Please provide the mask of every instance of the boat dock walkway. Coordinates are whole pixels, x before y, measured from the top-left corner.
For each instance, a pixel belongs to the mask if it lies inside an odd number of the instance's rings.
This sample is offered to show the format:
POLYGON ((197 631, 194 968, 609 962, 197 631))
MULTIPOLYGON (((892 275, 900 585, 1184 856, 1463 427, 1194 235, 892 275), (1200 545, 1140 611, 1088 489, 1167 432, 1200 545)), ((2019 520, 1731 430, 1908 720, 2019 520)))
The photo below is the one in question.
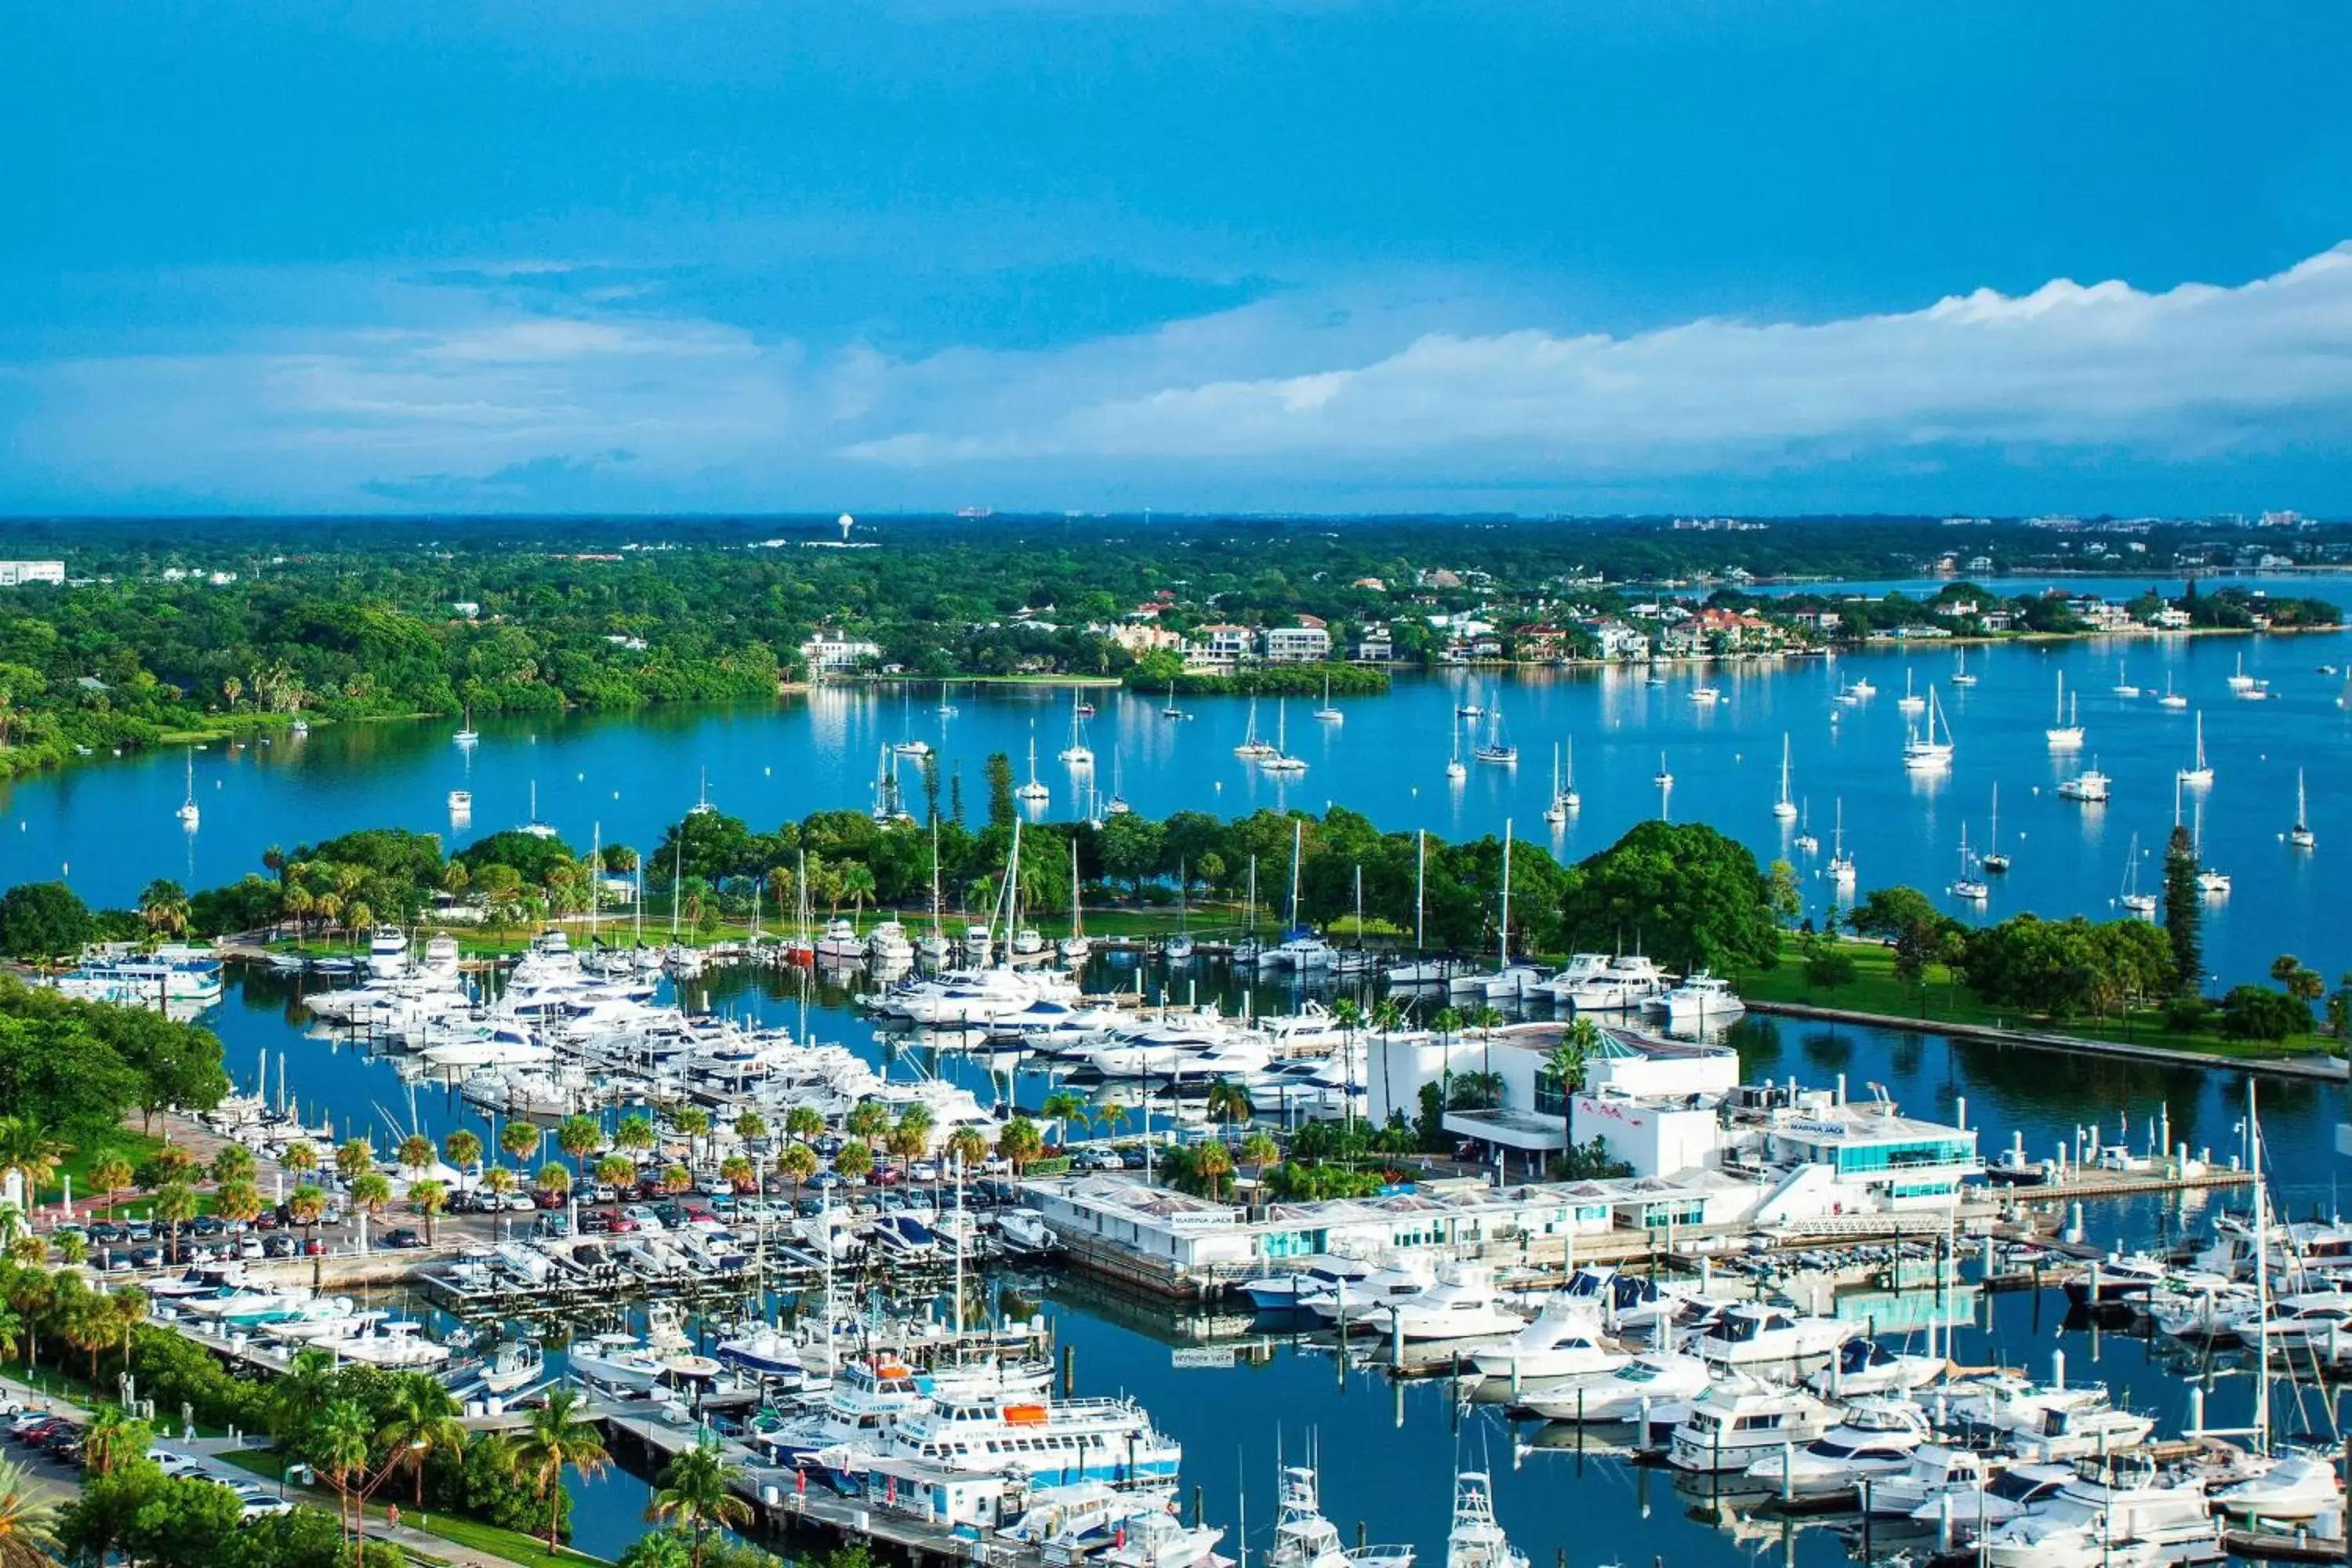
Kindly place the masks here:
POLYGON ((1922 1034, 2032 1049, 2108 1057, 2161 1065, 2326 1082, 2343 1082, 2352 1078, 2352 1064, 2341 1058, 2320 1055, 2255 1058, 2227 1057, 2192 1050, 2093 1038, 2057 1032, 1872 1013, 1793 1002, 1746 1000, 1749 1012, 1922 1034))

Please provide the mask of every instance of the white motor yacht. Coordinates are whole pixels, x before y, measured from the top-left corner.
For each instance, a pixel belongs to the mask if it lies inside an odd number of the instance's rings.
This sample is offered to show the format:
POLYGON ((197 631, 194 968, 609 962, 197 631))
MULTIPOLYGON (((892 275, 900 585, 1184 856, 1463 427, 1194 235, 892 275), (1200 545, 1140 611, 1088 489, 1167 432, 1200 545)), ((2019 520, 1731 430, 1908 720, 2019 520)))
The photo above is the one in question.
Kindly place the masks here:
POLYGON ((1993 1568, 2116 1568, 2116 1564, 2186 1563, 2219 1561, 2223 1555, 2219 1525, 2201 1479, 2158 1475, 2150 1464, 2116 1465, 2105 1478, 2079 1477, 2021 1518, 1989 1531, 1981 1545, 1982 1559, 1993 1568))
POLYGON ((1448 1534, 1446 1568, 1529 1568, 1528 1556, 1512 1546, 1495 1516, 1490 1479, 1482 1472, 1463 1472, 1457 1475, 1452 1527, 1448 1534))
POLYGON ((1857 1331, 1857 1325, 1841 1320, 1801 1315, 1761 1303, 1740 1303, 1723 1309, 1691 1333, 1682 1347, 1714 1366, 1738 1368, 1800 1363, 1830 1356, 1857 1331))
POLYGON ((1829 1497, 1853 1490, 1861 1480, 1906 1471, 1912 1455, 1931 1436, 1925 1413, 1907 1401, 1874 1397, 1851 1404, 1839 1424, 1804 1446, 1769 1453, 1747 1466, 1744 1476, 1797 1498, 1829 1497))
POLYGON ((1260 1310, 1286 1310, 1298 1306, 1305 1298, 1334 1290, 1341 1280, 1359 1283, 1370 1272, 1370 1266, 1359 1259, 1332 1256, 1318 1256, 1297 1260, 1298 1266, 1245 1280, 1234 1286, 1233 1290, 1260 1310))
POLYGON ((1805 1380, 1815 1392, 1833 1398, 1909 1391, 1923 1387, 1945 1373, 1949 1363, 1944 1357, 1900 1352, 1867 1336, 1857 1336, 1841 1345, 1830 1364, 1805 1380))
POLYGON ((1697 1357, 1676 1352, 1656 1351, 1638 1354, 1625 1365, 1607 1374, 1571 1378, 1524 1402, 1531 1412, 1548 1420, 1605 1423, 1635 1420, 1643 1411, 1654 1411, 1696 1398, 1710 1387, 1713 1373, 1697 1357))
POLYGON ((1471 1359, 1477 1371, 1492 1378, 1545 1380, 1610 1373, 1629 1363, 1633 1358, 1602 1336, 1588 1300, 1557 1295, 1547 1302, 1534 1320, 1501 1343, 1476 1350, 1471 1359))
POLYGON ((2346 1497, 2333 1456, 2293 1449, 2278 1456, 2260 1475, 2213 1490, 2210 1500, 2223 1512, 2235 1517, 2299 1523, 2329 1512, 2341 1513, 2346 1497))
POLYGON ((1411 1568, 1414 1549, 1404 1545, 1370 1546, 1352 1552, 1343 1548, 1338 1528, 1320 1512, 1316 1473, 1309 1466, 1289 1466, 1283 1468, 1279 1480, 1278 1509, 1273 1543, 1267 1551, 1265 1568, 1411 1568))
POLYGON ((1399 1335, 1407 1342, 1447 1341, 1517 1333, 1528 1322, 1526 1316, 1508 1308, 1496 1284, 1492 1271, 1480 1264, 1456 1263, 1445 1266, 1431 1287, 1417 1295, 1380 1307, 1366 1314, 1366 1321, 1381 1333, 1399 1335))
POLYGON ((1339 1281, 1328 1292, 1318 1291, 1300 1297, 1297 1305, 1327 1323, 1338 1323, 1344 1310, 1349 1327, 1365 1324, 1373 1311, 1418 1296, 1434 1283, 1434 1268, 1429 1259, 1415 1253, 1383 1259, 1380 1267, 1360 1279, 1339 1281))
POLYGON ((1577 1013, 1609 1013, 1631 1011, 1651 997, 1667 988, 1669 977, 1646 955, 1612 955, 1602 971, 1567 989, 1563 998, 1577 1013))
POLYGON ((1672 1436, 1667 1452, 1668 1463, 1679 1469, 1705 1474, 1744 1471, 1759 1455, 1779 1450, 1784 1444, 1804 1445, 1831 1429, 1838 1418, 1835 1409, 1804 1389, 1769 1387, 1743 1378, 1736 1383, 1717 1383, 1696 1397, 1672 1436))
POLYGON ((1670 1026, 1694 1027, 1719 1022, 1728 1023, 1744 1015, 1746 1006, 1726 980, 1701 969, 1688 975, 1681 983, 1643 1001, 1645 1008, 1664 1013, 1670 1026))

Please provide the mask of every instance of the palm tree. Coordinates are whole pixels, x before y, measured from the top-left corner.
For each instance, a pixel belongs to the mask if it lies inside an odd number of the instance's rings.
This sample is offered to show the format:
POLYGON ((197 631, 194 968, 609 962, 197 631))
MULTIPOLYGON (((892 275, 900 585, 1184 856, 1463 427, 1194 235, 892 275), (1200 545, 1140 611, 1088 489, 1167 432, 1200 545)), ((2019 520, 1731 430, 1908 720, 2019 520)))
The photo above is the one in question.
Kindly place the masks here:
POLYGON ((29 1115, 0 1116, 0 1184, 12 1173, 20 1179, 24 1203, 28 1209, 38 1198, 42 1188, 71 1150, 71 1145, 52 1135, 42 1124, 29 1115))
POLYGON ((1229 1128, 1234 1123, 1247 1120, 1255 1114, 1255 1107, 1245 1088, 1235 1080, 1220 1079, 1210 1088, 1205 1103, 1205 1110, 1212 1120, 1222 1121, 1229 1128))
POLYGON ((365 1138, 353 1138, 340 1145, 335 1153, 334 1163, 337 1173, 347 1184, 352 1183, 373 1169, 374 1163, 373 1146, 365 1138))
POLYGON ((1066 1147, 1066 1123, 1073 1120, 1083 1121, 1085 1116, 1085 1103, 1075 1094, 1066 1089, 1059 1089, 1049 1095, 1041 1107, 1041 1114, 1055 1123, 1055 1143, 1066 1147))
POLYGON ((567 1470, 576 1470, 584 1478, 602 1473, 610 1460, 596 1426, 580 1415, 585 1397, 573 1389, 560 1389, 551 1393, 542 1405, 530 1413, 530 1425, 509 1442, 508 1452, 512 1468, 532 1485, 548 1506, 547 1544, 551 1552, 556 1549, 559 1516, 553 1498, 567 1470))
POLYGON ((562 1119, 556 1130, 556 1141, 561 1150, 573 1160, 581 1176, 584 1179, 586 1156, 604 1143, 604 1138, 603 1128, 596 1119, 584 1115, 573 1115, 562 1119))
POLYGON ((875 1159, 872 1148, 862 1142, 853 1142, 844 1146, 834 1158, 834 1170, 846 1180, 856 1181, 870 1173, 874 1168, 875 1159))
POLYGON ((775 1166, 778 1173, 791 1182, 797 1192, 816 1172, 818 1162, 814 1150, 805 1143, 794 1142, 786 1145, 776 1156, 775 1166))
POLYGON ((257 1171, 257 1162, 251 1151, 239 1143, 225 1143, 216 1152, 210 1165, 210 1174, 215 1184, 223 1184, 240 1180, 251 1181, 257 1171))
POLYGON ((1243 1139, 1237 1151, 1239 1157, 1253 1166, 1253 1182, 1262 1184, 1265 1166, 1279 1157, 1280 1150, 1274 1138, 1264 1131, 1253 1131, 1243 1139))
POLYGON ((1482 1069, 1491 1075, 1491 1033, 1506 1022, 1501 1012, 1491 1005, 1482 1005, 1476 1010, 1471 1021, 1480 1032, 1482 1039, 1482 1069))
POLYGON ((396 1462, 408 1468, 414 1476, 415 1506, 422 1508, 424 1473, 432 1453, 440 1452, 455 1456, 462 1454, 469 1436, 458 1416, 458 1406, 439 1380, 429 1373, 411 1372, 399 1374, 386 1402, 387 1418, 375 1436, 378 1446, 396 1451, 396 1462))
POLYGON ((189 897, 178 882, 160 878, 152 881, 141 893, 138 902, 139 912, 152 937, 183 933, 186 929, 190 910, 189 897))
POLYGON ((634 1184, 636 1178, 636 1168, 634 1163, 625 1155, 616 1152, 607 1154, 599 1160, 595 1168, 595 1175, 598 1182, 619 1191, 634 1184))
POLYGON ((55 1531, 58 1513, 55 1494, 43 1489, 21 1466, 0 1459, 0 1568, 54 1568, 61 1547, 55 1531))
POLYGON ((353 1204, 363 1211, 372 1222, 380 1222, 393 1199, 391 1182, 382 1173, 371 1170, 361 1176, 352 1184, 350 1195, 353 1204))
POLYGON ((804 1142, 812 1142, 823 1134, 825 1126, 824 1118, 814 1106, 796 1105, 787 1112, 784 1123, 784 1131, 788 1136, 804 1142))
POLYGON ((650 1118, 641 1114, 632 1114, 622 1119, 617 1125, 614 1137, 614 1147, 625 1152, 639 1153, 649 1152, 656 1146, 658 1140, 650 1118))
POLYGON ((961 1170, 967 1172, 977 1170, 985 1159, 988 1146, 986 1137, 976 1128, 967 1123, 957 1127, 947 1138, 944 1147, 961 1170))
POLYGON ((686 1524, 691 1531, 691 1562, 694 1568, 700 1568, 707 1528, 711 1525, 740 1530, 750 1524, 753 1510, 732 1489, 743 1472, 726 1462, 718 1446, 708 1439, 680 1452, 657 1476, 657 1489, 645 1514, 648 1521, 686 1524))
POLYGON ((1223 1142, 1212 1141, 1202 1143, 1193 1151, 1193 1172, 1206 1184, 1209 1196, 1213 1200, 1217 1195, 1221 1181, 1234 1170, 1233 1157, 1223 1142))
POLYGON ((312 1234, 312 1229, 323 1216, 326 1200, 324 1190, 313 1184, 304 1183, 294 1187, 287 1201, 288 1215, 292 1222, 303 1228, 306 1251, 312 1234))
POLYGON ((278 1163, 283 1169, 294 1176, 298 1183, 304 1181, 320 1167, 320 1155, 316 1146, 307 1141, 297 1141, 287 1146, 279 1157, 278 1163))
POLYGON ((887 1153, 900 1160, 902 1181, 909 1178, 912 1161, 923 1153, 928 1146, 927 1131, 902 1121, 893 1125, 885 1136, 884 1146, 887 1153))
POLYGON ((543 1130, 534 1123, 520 1119, 511 1119, 499 1130, 499 1140, 500 1147, 520 1167, 539 1151, 544 1140, 543 1130))
POLYGON ((130 1162, 118 1152, 110 1151, 92 1164, 88 1173, 88 1181, 106 1194, 106 1213, 110 1215, 113 1212, 120 1194, 132 1185, 134 1173, 130 1162))
POLYGON ((396 1152, 397 1163, 413 1183, 420 1177, 436 1163, 436 1149, 430 1138, 421 1133, 412 1133, 401 1141, 396 1152))
POLYGON ((175 1180, 165 1184, 154 1193, 152 1207, 154 1219, 169 1226, 172 1262, 175 1267, 180 1261, 180 1235, 182 1226, 195 1217, 200 1209, 195 1190, 187 1182, 175 1180))
POLYGON ((119 1348, 123 1370, 129 1370, 135 1331, 145 1323, 150 1304, 147 1292, 136 1284, 116 1285, 101 1298, 108 1307, 115 1333, 114 1342, 119 1348))
POLYGON ((1036 1126, 1024 1116, 1015 1114, 1004 1126, 998 1138, 999 1150, 1013 1167, 1016 1175, 1043 1151, 1043 1140, 1036 1126))
POLYGON ((481 1190, 502 1200, 516 1190, 517 1179, 513 1171, 503 1164, 490 1166, 484 1172, 480 1180, 481 1190))
POLYGON ((241 1223, 249 1223, 259 1215, 264 1206, 258 1188, 251 1178, 239 1178, 222 1183, 215 1192, 214 1211, 222 1218, 241 1223))
POLYGON ((62 1229, 54 1233, 50 1242, 62 1264, 68 1268, 78 1268, 86 1260, 88 1253, 87 1237, 82 1232, 70 1229, 62 1229))
POLYGON ((21 1352, 28 1373, 37 1358, 39 1325, 57 1295, 58 1283, 46 1273, 26 1268, 7 1277, 4 1287, 0 1287, 22 1330, 21 1352))
POLYGON ((551 1161, 541 1165, 534 1177, 534 1189, 541 1194, 560 1197, 569 1192, 572 1181, 571 1171, 560 1163, 551 1161))
POLYGON ((853 900, 853 922, 861 920, 864 903, 877 895, 876 880, 870 868, 862 863, 852 863, 842 868, 840 874, 840 892, 853 900))
POLYGON ((672 1111, 670 1120, 678 1131, 688 1139, 690 1158, 699 1154, 700 1141, 709 1133, 712 1124, 709 1113, 699 1107, 687 1106, 672 1111))
POLYGON ((755 1166, 748 1156, 739 1153, 728 1157, 721 1162, 719 1174, 740 1194, 757 1190, 758 1177, 755 1166))
POLYGON ((748 1144, 764 1140, 768 1133, 768 1125, 765 1118, 755 1110, 747 1109, 737 1117, 733 1124, 733 1130, 740 1140, 748 1144))
POLYGON ((478 1135, 468 1130, 460 1129, 448 1133, 443 1141, 443 1155, 446 1162, 460 1173, 461 1181, 465 1173, 481 1159, 483 1152, 482 1142, 478 1135))
POLYGON ((154 1437, 152 1427, 131 1415, 119 1405, 102 1405, 92 1417, 83 1437, 87 1472, 102 1477, 122 1464, 143 1456, 154 1437))
POLYGON ((1099 1117, 1109 1136, 1116 1139, 1130 1118, 1125 1105, 1111 1100, 1099 1107, 1099 1117))
POLYGON ((362 1495, 371 1455, 372 1424, 367 1406, 356 1398, 329 1399, 310 1429, 308 1447, 315 1463, 339 1495, 340 1513, 346 1535, 354 1533, 363 1521, 362 1495))
POLYGON ((448 1192, 446 1183, 436 1179, 426 1179, 413 1182, 407 1194, 410 1208, 425 1221, 425 1238, 428 1247, 434 1244, 435 1219, 446 1206, 448 1192))

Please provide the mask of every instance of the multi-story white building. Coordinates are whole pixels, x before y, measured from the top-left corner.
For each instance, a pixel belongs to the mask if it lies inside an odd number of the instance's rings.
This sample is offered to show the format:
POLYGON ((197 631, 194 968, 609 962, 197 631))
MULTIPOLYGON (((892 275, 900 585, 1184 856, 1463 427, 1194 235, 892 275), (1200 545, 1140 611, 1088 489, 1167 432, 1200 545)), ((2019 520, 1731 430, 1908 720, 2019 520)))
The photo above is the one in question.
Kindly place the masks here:
POLYGON ((877 644, 851 637, 830 628, 819 628, 814 635, 801 646, 800 653, 812 677, 843 672, 855 668, 863 661, 879 657, 881 651, 877 644))
POLYGON ((65 563, 60 561, 11 560, 0 562, 0 587, 10 587, 34 584, 49 584, 62 585, 65 581, 65 563))

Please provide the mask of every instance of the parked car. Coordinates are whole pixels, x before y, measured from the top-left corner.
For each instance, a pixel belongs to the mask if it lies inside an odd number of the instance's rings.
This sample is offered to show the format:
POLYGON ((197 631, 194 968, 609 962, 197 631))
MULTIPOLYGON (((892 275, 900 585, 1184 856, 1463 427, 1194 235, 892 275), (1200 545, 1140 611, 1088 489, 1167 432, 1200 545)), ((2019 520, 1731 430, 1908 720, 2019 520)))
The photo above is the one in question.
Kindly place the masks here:
POLYGON ((264 1257, 271 1258, 282 1258, 295 1257, 299 1245, 295 1237, 283 1234, 275 1234, 265 1238, 261 1243, 264 1257))
POLYGON ((398 1226, 386 1230, 380 1238, 383 1246, 394 1248, 418 1248, 425 1245, 424 1237, 413 1227, 398 1226))

